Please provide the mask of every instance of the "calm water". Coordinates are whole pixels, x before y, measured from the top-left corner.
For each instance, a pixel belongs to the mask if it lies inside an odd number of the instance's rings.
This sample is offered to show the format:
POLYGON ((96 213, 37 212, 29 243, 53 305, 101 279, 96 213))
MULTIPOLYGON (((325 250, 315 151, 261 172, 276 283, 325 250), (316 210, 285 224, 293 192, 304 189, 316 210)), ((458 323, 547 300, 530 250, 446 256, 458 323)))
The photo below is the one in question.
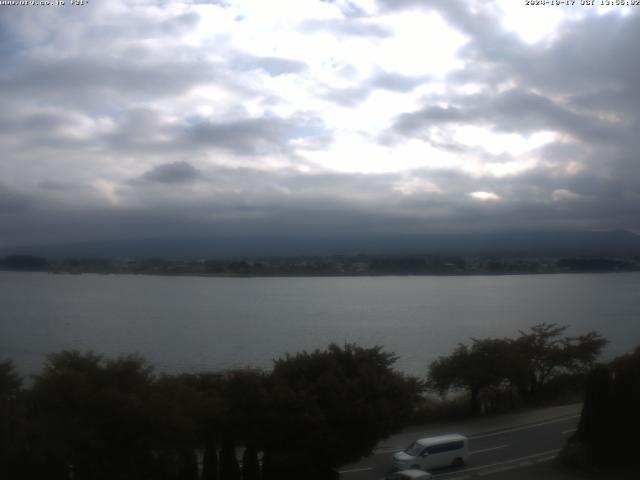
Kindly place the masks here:
POLYGON ((118 275, 64 275, 0 272, 0 358, 11 357, 25 374, 38 371, 48 353, 66 349, 91 350, 109 356, 137 352, 159 368, 174 372, 249 366, 270 367, 273 359, 287 352, 326 347, 331 342, 355 342, 363 346, 382 345, 400 357, 395 367, 408 373, 423 375, 429 362, 472 337, 516 336, 519 330, 544 321, 571 325, 568 334, 579 334, 594 328, 611 341, 605 354, 609 357, 628 351, 640 343, 640 273, 612 274, 434 277, 271 278, 207 278, 118 275))

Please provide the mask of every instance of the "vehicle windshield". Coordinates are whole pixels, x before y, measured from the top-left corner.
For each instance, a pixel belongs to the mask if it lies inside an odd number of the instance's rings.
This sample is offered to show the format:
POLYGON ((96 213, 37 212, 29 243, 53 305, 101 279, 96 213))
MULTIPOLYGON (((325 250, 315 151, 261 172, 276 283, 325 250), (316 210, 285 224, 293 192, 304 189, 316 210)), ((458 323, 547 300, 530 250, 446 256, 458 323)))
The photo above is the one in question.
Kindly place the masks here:
POLYGON ((417 442, 415 442, 408 447, 406 448, 404 452, 409 455, 413 456, 417 456, 420 455, 424 447, 417 442))

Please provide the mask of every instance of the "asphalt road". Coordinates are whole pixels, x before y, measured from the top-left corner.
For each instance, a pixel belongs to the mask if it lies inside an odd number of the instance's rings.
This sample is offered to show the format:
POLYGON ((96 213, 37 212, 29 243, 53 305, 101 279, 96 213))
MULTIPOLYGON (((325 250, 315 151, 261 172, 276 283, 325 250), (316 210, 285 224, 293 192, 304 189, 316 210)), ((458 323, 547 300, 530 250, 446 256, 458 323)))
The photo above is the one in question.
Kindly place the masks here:
POLYGON ((460 433, 468 436, 470 456, 467 463, 463 467, 437 470, 432 471, 435 479, 442 480, 470 480, 476 478, 504 478, 504 472, 535 466, 553 460, 570 434, 574 433, 579 417, 580 405, 556 408, 525 413, 521 415, 496 417, 493 424, 489 418, 467 424, 451 424, 447 432, 447 424, 441 424, 434 428, 406 432, 390 439, 370 456, 355 464, 343 467, 340 471, 341 480, 379 480, 392 471, 392 454, 402 449, 412 441, 418 438, 449 433, 460 433))

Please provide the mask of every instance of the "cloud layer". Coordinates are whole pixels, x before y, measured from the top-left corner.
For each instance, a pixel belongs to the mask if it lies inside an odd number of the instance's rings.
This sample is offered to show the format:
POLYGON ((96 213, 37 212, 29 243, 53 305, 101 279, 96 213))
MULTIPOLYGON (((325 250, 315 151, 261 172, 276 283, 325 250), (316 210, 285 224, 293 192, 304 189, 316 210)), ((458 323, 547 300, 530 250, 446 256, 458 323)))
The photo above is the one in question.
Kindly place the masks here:
POLYGON ((507 1, 332 0, 142 1, 97 1, 83 7, 1 6, 0 16, 0 246, 138 237, 187 235, 382 235, 499 230, 640 228, 640 170, 637 165, 640 68, 632 48, 640 42, 640 17, 633 8, 548 8, 545 16, 507 1))

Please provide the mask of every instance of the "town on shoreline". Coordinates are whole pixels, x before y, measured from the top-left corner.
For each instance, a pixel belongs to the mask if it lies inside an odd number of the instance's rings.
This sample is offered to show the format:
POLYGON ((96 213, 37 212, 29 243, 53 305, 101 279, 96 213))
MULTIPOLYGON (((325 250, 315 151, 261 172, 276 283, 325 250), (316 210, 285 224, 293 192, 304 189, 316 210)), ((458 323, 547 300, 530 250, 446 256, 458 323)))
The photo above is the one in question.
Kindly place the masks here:
POLYGON ((292 276, 374 276, 397 275, 494 275, 615 272, 627 272, 640 271, 640 255, 622 256, 574 256, 550 257, 417 255, 352 255, 236 258, 220 259, 206 259, 130 258, 126 257, 110 258, 75 258, 53 259, 27 254, 0 257, 0 270, 79 274, 87 273, 108 274, 131 274, 251 277, 292 276))

